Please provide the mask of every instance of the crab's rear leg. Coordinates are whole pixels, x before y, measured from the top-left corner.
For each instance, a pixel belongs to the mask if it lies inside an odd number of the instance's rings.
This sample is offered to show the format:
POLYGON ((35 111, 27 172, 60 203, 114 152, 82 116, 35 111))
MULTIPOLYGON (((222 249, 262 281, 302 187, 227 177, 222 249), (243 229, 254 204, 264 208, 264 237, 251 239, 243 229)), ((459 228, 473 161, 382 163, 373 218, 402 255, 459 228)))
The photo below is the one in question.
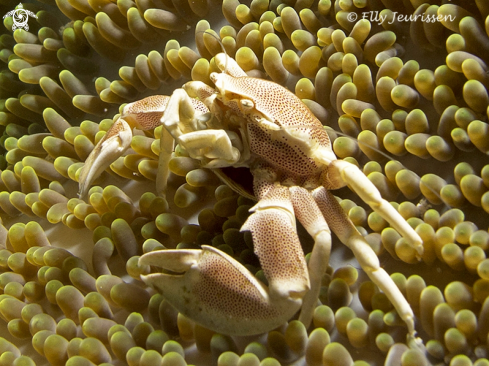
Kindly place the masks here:
POLYGON ((373 250, 355 227, 332 194, 323 187, 319 187, 313 191, 313 196, 331 228, 341 241, 351 249, 360 265, 369 277, 385 294, 391 302, 399 315, 408 327, 408 343, 412 346, 421 347, 422 341, 416 337, 416 332, 414 322, 414 314, 409 304, 397 286, 386 271, 380 267, 379 259, 373 250))
POLYGON ((320 290, 323 276, 327 270, 331 249, 331 233, 328 225, 311 194, 307 189, 297 186, 293 186, 289 188, 291 195, 291 201, 293 205, 296 217, 308 232, 314 240, 314 245, 308 263, 308 269, 310 281, 310 289, 304 298, 299 319, 307 328, 311 323, 314 311, 317 305, 320 290))
POLYGON ((333 190, 335 185, 342 186, 347 183, 361 199, 383 218, 405 238, 413 247, 417 253, 417 257, 420 259, 424 252, 423 243, 420 237, 391 204, 383 199, 375 185, 361 172, 359 168, 354 165, 343 160, 335 160, 328 165, 327 175, 324 179, 326 188, 331 183, 333 190))

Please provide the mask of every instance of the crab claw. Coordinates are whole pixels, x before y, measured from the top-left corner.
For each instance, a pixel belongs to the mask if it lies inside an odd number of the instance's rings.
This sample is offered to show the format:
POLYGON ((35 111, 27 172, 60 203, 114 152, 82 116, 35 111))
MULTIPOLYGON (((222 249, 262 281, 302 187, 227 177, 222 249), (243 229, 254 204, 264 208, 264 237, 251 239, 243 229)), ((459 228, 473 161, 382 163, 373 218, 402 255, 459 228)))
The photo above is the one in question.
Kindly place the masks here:
POLYGON ((101 140, 100 140, 87 158, 79 176, 79 194, 80 198, 84 197, 92 183, 95 179, 129 148, 132 140, 132 129, 124 119, 118 118, 114 123, 101 140))
POLYGON ((263 333, 280 326, 292 317, 299 309, 302 301, 298 299, 275 299, 274 295, 270 295, 266 287, 259 281, 242 265, 230 256, 219 250, 210 246, 202 246, 201 250, 194 249, 184 250, 164 250, 151 252, 144 255, 139 259, 139 264, 156 266, 178 274, 153 273, 141 277, 144 282, 161 292, 168 302, 174 306, 177 310, 202 326, 220 333, 231 335, 251 335, 263 333))

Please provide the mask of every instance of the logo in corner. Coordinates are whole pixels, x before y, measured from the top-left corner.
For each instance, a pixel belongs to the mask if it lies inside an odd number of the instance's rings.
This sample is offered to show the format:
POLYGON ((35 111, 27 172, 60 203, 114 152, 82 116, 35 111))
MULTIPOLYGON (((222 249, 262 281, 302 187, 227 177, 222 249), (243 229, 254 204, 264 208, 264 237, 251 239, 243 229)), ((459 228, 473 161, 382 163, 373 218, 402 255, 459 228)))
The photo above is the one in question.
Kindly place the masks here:
POLYGON ((29 28, 27 23, 29 19, 29 16, 37 18, 37 15, 31 11, 24 8, 20 2, 16 9, 13 10, 4 15, 3 18, 4 19, 11 16, 13 20, 12 31, 14 31, 17 29, 23 29, 28 32, 29 28))

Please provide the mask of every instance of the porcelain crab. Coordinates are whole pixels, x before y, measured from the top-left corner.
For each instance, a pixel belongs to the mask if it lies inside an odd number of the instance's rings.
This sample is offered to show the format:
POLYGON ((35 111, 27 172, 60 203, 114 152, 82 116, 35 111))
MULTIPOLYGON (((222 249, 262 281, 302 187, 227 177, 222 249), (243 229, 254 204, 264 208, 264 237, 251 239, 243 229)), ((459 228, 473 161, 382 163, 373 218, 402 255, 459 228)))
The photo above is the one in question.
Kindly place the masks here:
POLYGON ((171 97, 153 96, 127 105, 120 118, 94 150, 80 176, 80 188, 83 193, 92 180, 129 146, 132 134, 130 125, 145 129, 163 124, 165 133, 162 137, 160 191, 164 191, 165 167, 171 153, 174 139, 195 159, 200 160, 203 168, 216 169, 224 167, 249 167, 254 178, 253 189, 258 202, 251 210, 252 214, 241 228, 251 231, 255 251, 268 282, 268 287, 261 283, 241 263, 210 245, 198 250, 165 250, 145 253, 138 263, 163 268, 167 273, 152 273, 142 277, 143 281, 157 289, 177 310, 196 322, 212 330, 229 335, 251 335, 269 331, 286 322, 300 310, 299 320, 309 327, 317 301, 322 277, 327 267, 331 248, 331 229, 345 245, 351 249, 362 268, 376 285, 386 294, 407 326, 409 339, 415 341, 414 315, 408 303, 389 275, 380 267, 377 256, 349 219, 330 191, 347 185, 397 230, 415 249, 420 257, 423 252, 422 239, 388 202, 383 199, 374 185, 356 166, 335 157, 326 131, 318 120, 299 98, 282 86, 267 80, 249 77, 233 59, 222 53, 215 56, 215 62, 222 72, 209 75, 216 89, 201 82, 193 81, 174 91, 171 97), (316 242, 307 265, 296 231, 296 217, 316 242))

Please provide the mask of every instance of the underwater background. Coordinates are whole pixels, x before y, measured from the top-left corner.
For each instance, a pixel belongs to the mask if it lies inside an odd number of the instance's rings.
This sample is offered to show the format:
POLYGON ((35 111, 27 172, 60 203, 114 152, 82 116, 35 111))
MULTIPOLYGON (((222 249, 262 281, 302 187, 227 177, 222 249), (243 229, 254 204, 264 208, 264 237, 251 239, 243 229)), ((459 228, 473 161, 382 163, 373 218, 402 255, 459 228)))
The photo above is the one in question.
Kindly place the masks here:
MULTIPOLYGON (((0 41, 0 247, 0 365, 207 365, 368 365, 489 365, 489 214, 489 128, 488 121, 489 3, 485 1, 351 0, 240 0, 48 0, 24 2, 0 0, 0 15, 4 15, 0 41), (177 146, 171 161, 168 199, 157 195, 155 186, 161 127, 148 131, 135 131, 130 151, 113 163, 82 199, 77 196, 79 171, 93 148, 118 117, 124 104, 155 94, 169 95, 188 80, 198 80, 213 86, 208 75, 218 70, 212 57, 224 49, 249 75, 273 80, 295 92, 326 127, 337 156, 357 165, 424 240, 425 253, 419 263, 413 249, 382 219, 346 188, 334 192, 344 210, 378 255, 382 264, 406 297, 416 316, 416 327, 427 348, 425 354, 406 346, 406 328, 383 293, 367 278, 350 252, 334 236, 332 256, 310 330, 295 319, 264 336, 236 338, 213 333, 177 313, 162 297, 139 279, 152 269, 137 265, 142 253, 163 248, 195 248, 209 243, 235 257, 260 279, 266 282, 254 252, 250 234, 238 231, 255 201, 237 194, 177 146), (26 20, 24 28, 12 29, 26 20)), ((311 249, 311 238, 299 227, 306 257, 311 249)))

